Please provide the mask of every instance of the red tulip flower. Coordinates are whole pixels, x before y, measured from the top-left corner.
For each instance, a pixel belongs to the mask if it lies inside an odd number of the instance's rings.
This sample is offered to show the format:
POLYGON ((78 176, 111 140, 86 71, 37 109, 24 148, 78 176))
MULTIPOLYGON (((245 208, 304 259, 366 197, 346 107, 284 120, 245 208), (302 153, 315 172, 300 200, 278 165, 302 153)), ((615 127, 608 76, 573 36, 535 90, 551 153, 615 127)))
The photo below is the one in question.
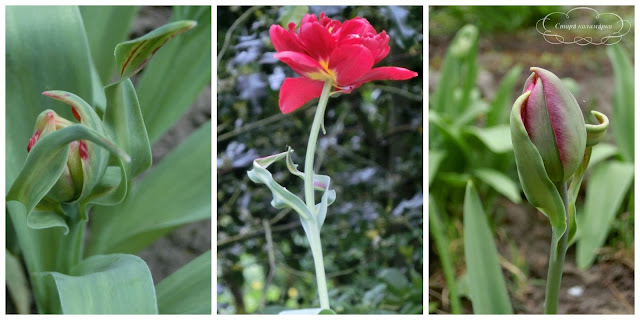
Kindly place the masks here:
POLYGON ((358 17, 344 22, 330 19, 322 13, 319 20, 315 14, 308 14, 304 16, 297 31, 295 23, 290 23, 287 30, 278 25, 272 25, 270 29, 270 37, 277 52, 274 56, 288 65, 302 77, 285 79, 280 89, 279 104, 282 113, 290 113, 314 98, 320 97, 324 83, 328 80, 332 81, 334 92, 349 93, 364 83, 375 80, 405 80, 417 76, 416 72, 400 67, 372 67, 389 54, 389 37, 384 30, 379 34, 366 19, 358 17))

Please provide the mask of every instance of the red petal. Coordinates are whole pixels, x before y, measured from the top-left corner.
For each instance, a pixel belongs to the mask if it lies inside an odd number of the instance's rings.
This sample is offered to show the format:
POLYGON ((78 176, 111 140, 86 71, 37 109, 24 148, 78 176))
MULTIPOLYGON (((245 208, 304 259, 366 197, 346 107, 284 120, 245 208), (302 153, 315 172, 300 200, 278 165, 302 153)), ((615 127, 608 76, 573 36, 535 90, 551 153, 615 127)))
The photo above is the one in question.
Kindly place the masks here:
POLYGON ((337 84, 340 86, 348 86, 353 84, 370 70, 373 65, 373 58, 369 49, 361 45, 346 45, 336 48, 331 55, 329 62, 329 69, 333 70, 336 74, 337 84))
POLYGON ((358 83, 362 83, 377 80, 404 80, 416 77, 418 73, 404 68, 396 67, 380 67, 372 69, 359 79, 357 81, 358 83))
POLYGON ((284 29, 278 25, 272 25, 269 31, 270 37, 275 49, 279 52, 285 51, 304 52, 301 45, 291 32, 284 29))
POLYGON ((331 35, 327 29, 319 23, 315 22, 316 23, 310 23, 302 24, 300 27, 299 37, 305 48, 307 53, 313 58, 317 60, 322 60, 326 61, 335 47, 335 43, 331 35))
POLYGON ((275 53, 274 57, 280 60, 288 65, 297 73, 302 76, 306 76, 310 73, 326 73, 322 67, 318 62, 307 55, 302 53, 290 51, 275 53))
POLYGON ((281 111, 285 114, 289 113, 299 108, 311 99, 320 97, 324 85, 324 81, 317 81, 306 78, 286 78, 283 83, 280 89, 279 100, 279 106, 281 111))

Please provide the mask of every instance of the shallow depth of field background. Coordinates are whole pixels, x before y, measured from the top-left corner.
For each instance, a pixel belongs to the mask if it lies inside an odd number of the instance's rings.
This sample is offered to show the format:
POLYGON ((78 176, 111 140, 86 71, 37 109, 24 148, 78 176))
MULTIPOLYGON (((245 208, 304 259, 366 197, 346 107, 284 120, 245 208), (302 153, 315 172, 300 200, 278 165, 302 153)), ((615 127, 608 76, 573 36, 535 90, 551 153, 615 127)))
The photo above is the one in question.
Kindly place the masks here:
MULTIPOLYGON (((479 33, 477 62, 478 68, 475 86, 478 95, 473 101, 492 105, 501 82, 513 67, 520 65, 513 90, 508 90, 508 102, 501 107, 510 109, 517 96, 522 93, 522 87, 533 66, 546 68, 567 81, 582 109, 586 122, 594 123, 588 110, 597 110, 606 114, 611 121, 605 143, 618 145, 612 133, 616 125, 612 116, 616 80, 606 46, 581 46, 568 44, 554 45, 547 43, 535 28, 537 21, 553 11, 565 12, 572 8, 556 7, 429 7, 429 92, 431 98, 441 84, 444 57, 456 34, 464 25, 471 24, 477 26, 479 33)), ((465 276, 466 272, 463 239, 462 205, 466 180, 471 177, 478 188, 500 257, 500 262, 515 313, 542 313, 551 229, 546 217, 530 205, 520 190, 521 202, 516 204, 474 175, 474 166, 490 157, 502 161, 496 167, 520 188, 512 150, 497 157, 477 139, 469 138, 474 150, 471 154, 472 164, 456 166, 459 160, 446 155, 430 184, 430 193, 436 200, 448 244, 447 250, 452 263, 458 291, 462 298, 462 313, 472 313, 465 276)), ((568 249, 562 284, 559 313, 604 314, 634 313, 634 218, 633 181, 630 186, 622 195, 623 199, 611 222, 605 242, 597 252, 593 265, 584 271, 576 267, 576 244, 568 249)), ((429 252, 429 313, 451 313, 448 288, 439 254, 431 237, 429 252)), ((631 21, 631 30, 618 44, 633 63, 634 15, 633 7, 592 7, 601 12, 613 12, 631 21)), ((442 150, 450 150, 451 142, 430 122, 429 157, 442 150)), ((584 215, 585 197, 594 168, 587 171, 577 202, 579 220, 584 215)), ((470 123, 470 131, 485 127, 487 120, 486 114, 480 113, 470 123)), ((605 161, 621 161, 620 157, 613 155, 605 161)), ((599 228, 605 230, 607 224, 603 223, 599 228)), ((508 125, 508 116, 501 124, 508 125)), ((434 108, 430 99, 430 110, 434 108)))
MULTIPOLYGON (((343 21, 357 16, 366 17, 378 32, 385 30, 391 36, 389 56, 376 66, 400 66, 416 71, 421 75, 408 81, 379 81, 363 85, 351 94, 329 99, 325 120, 327 135, 320 135, 316 161, 316 172, 330 176, 338 198, 330 207, 321 234, 331 307, 339 313, 422 313, 423 259, 422 111, 423 7, 346 7, 309 7, 309 12, 343 21)), ((270 205, 271 193, 264 185, 257 185, 249 180, 246 173, 256 158, 283 152, 290 145, 295 151, 294 162, 303 167, 305 149, 316 103, 312 102, 292 114, 282 115, 278 107, 279 88, 284 78, 297 76, 289 67, 273 58, 274 49, 269 38, 269 27, 290 16, 301 18, 306 8, 252 7, 218 7, 217 140, 217 313, 277 313, 283 309, 318 307, 318 303, 312 257, 297 214, 291 210, 277 210, 270 205), (272 246, 267 241, 267 236, 272 237, 272 246)), ((288 173, 283 164, 278 163, 269 168, 277 181, 291 190, 302 193, 302 181, 288 173)))

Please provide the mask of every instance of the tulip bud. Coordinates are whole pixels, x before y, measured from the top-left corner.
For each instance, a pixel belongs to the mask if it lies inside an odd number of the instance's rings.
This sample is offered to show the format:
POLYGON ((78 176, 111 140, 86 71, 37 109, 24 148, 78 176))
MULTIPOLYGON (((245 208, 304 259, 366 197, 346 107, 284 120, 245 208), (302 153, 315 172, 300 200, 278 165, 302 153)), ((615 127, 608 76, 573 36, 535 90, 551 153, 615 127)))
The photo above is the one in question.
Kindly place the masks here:
MULTIPOLYGON (((66 202, 75 200, 82 193, 83 179, 82 159, 88 159, 87 144, 83 139, 69 144, 69 154, 66 165, 60 177, 54 186, 46 196, 58 202, 66 202)), ((52 110, 45 110, 40 114, 36 120, 35 129, 27 147, 29 153, 35 144, 43 137, 57 130, 73 125, 74 123, 60 116, 52 110)))
POLYGON ((585 151, 587 134, 583 116, 577 101, 560 79, 550 71, 532 66, 531 71, 533 72, 524 85, 524 93, 530 92, 529 97, 523 100, 520 109, 520 118, 531 141, 535 146, 542 159, 547 174, 550 180, 557 184, 565 181, 570 178, 581 163, 585 151))

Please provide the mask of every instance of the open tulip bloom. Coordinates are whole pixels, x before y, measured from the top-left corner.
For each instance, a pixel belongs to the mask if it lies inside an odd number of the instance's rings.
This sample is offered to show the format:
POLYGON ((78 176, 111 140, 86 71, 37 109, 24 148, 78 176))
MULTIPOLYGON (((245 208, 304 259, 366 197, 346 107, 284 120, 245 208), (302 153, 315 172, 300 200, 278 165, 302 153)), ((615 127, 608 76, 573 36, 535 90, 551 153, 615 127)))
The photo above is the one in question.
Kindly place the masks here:
POLYGON ((378 33, 366 19, 359 17, 341 22, 327 17, 322 13, 319 19, 313 14, 308 14, 303 17, 296 31, 296 23, 290 23, 287 30, 277 25, 272 25, 270 29, 270 37, 277 52, 274 56, 288 65, 302 77, 285 79, 280 89, 279 102, 280 110, 285 114, 294 111, 312 99, 320 97, 312 126, 306 152, 304 173, 297 170, 290 157, 291 149, 281 153, 255 160, 248 174, 252 181, 267 185, 272 192, 274 200, 270 203, 276 208, 290 207, 300 215, 303 227, 309 241, 315 265, 320 305, 320 309, 308 309, 296 311, 290 311, 285 313, 332 313, 329 303, 320 238, 320 229, 327 214, 327 207, 337 198, 334 190, 329 189, 330 177, 323 175, 318 175, 313 172, 314 155, 318 136, 329 96, 336 93, 349 93, 366 82, 377 80, 403 80, 415 77, 417 73, 404 68, 394 67, 372 67, 387 56, 390 50, 388 45, 389 37, 385 31, 378 33), (273 180, 271 173, 266 169, 269 165, 280 159, 286 159, 287 167, 290 172, 304 180, 305 202, 273 180), (318 204, 315 200, 315 191, 322 191, 322 196, 318 204))
POLYGON ((537 67, 531 67, 532 74, 525 83, 523 93, 514 103, 510 122, 512 142, 520 181, 524 192, 530 203, 536 207, 548 217, 552 226, 552 236, 545 302, 545 313, 557 313, 557 309, 563 264, 568 244, 572 241, 576 231, 576 215, 575 203, 581 183, 591 155, 591 149, 603 136, 608 126, 608 119, 604 114, 592 111, 599 123, 598 125, 585 124, 580 108, 575 98, 559 78, 551 72, 537 67))

